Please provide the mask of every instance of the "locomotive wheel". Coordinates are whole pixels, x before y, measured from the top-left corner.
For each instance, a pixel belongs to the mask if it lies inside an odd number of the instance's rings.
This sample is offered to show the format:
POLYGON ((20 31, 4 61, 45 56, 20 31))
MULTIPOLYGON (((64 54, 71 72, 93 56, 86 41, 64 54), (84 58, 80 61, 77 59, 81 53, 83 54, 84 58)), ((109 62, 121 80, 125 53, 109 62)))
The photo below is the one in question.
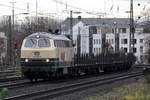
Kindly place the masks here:
POLYGON ((69 67, 68 70, 68 77, 73 77, 74 73, 73 72, 73 68, 69 67))
POLYGON ((57 71, 55 73, 55 77, 59 79, 60 78, 63 76, 63 69, 61 68, 62 69, 57 69, 57 71))
POLYGON ((62 68, 58 70, 58 72, 59 78, 63 78, 63 68, 62 68))
POLYGON ((48 80, 52 80, 53 73, 52 72, 48 72, 48 80))
POLYGON ((85 69, 85 73, 88 74, 89 74, 89 70, 87 69, 85 69))
POLYGON ((96 74, 99 74, 100 72, 100 68, 98 66, 96 69, 96 74))

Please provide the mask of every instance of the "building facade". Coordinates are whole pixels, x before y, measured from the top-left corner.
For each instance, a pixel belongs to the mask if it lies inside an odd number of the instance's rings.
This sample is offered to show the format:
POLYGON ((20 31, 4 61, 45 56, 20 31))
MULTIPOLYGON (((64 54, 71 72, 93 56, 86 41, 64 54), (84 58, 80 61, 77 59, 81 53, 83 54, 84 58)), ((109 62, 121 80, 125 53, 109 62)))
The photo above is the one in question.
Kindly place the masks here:
MULTIPOLYGON (((79 52, 78 48, 79 50, 80 48, 80 53, 83 54, 90 54, 92 51, 92 54, 96 55, 102 52, 102 46, 104 43, 103 41, 107 42, 111 48, 112 49, 115 51, 116 40, 115 35, 116 34, 118 34, 119 44, 118 42, 119 50, 124 50, 125 53, 129 52, 130 46, 130 19, 126 18, 85 18, 80 19, 74 18, 73 20, 72 18, 73 25, 72 29, 73 31, 73 35, 72 33, 73 38, 73 42, 77 45, 74 47, 75 53, 79 52)), ((143 33, 143 29, 140 25, 136 25, 135 31, 134 48, 133 50, 137 59, 137 63, 144 63, 144 56, 146 52, 147 49, 145 45, 146 39, 150 34, 148 33, 143 33)), ((71 30, 70 21, 70 19, 66 19, 62 25, 61 28, 62 34, 70 34, 71 30)))
MULTIPOLYGON (((146 45, 147 37, 150 37, 150 34, 148 33, 141 34, 135 33, 135 34, 134 38, 135 36, 134 43, 134 47, 133 51, 135 55, 137 58, 137 63, 145 63, 147 62, 145 58, 145 54, 146 54, 148 49, 146 45)), ((123 49, 125 53, 129 52, 130 47, 129 40, 130 42, 129 33, 120 33, 119 36, 119 48, 120 50, 123 49)), ((107 33, 106 36, 106 40, 109 44, 110 45, 114 48, 115 48, 115 41, 114 34, 112 33, 107 33)))

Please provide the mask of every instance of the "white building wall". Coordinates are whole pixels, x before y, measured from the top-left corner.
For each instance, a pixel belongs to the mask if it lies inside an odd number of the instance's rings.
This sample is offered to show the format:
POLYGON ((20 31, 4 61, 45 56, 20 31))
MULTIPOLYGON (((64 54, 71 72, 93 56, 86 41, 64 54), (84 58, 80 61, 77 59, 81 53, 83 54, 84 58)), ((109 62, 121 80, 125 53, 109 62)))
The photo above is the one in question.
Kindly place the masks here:
MULTIPOLYGON (((89 52, 89 29, 90 25, 86 25, 80 21, 81 22, 77 23, 74 27, 73 25, 73 40, 76 45, 74 48, 75 49, 75 53, 77 53, 77 35, 80 34, 81 38, 81 42, 80 47, 81 45, 81 51, 80 49, 82 55, 83 54, 88 54, 89 52)), ((100 53, 101 51, 101 42, 102 44, 101 34, 100 34, 101 32, 100 27, 97 27, 97 34, 93 34, 93 52, 95 55, 100 53)))
POLYGON ((137 57, 138 61, 139 62, 146 63, 144 59, 145 58, 143 58, 147 51, 146 42, 145 44, 147 37, 150 37, 150 34, 149 33, 145 34, 146 33, 142 34, 135 34, 135 36, 137 40, 136 49, 137 47, 137 52, 135 53, 137 57), (143 41, 142 42, 142 40, 143 40, 143 41))
POLYGON ((102 40, 101 34, 93 34, 93 51, 94 55, 99 54, 100 54, 101 50, 102 52, 101 48, 102 44, 101 46, 102 40))
POLYGON ((0 37, 2 38, 6 38, 5 33, 4 32, 0 32, 0 37))
POLYGON ((129 52, 129 50, 130 38, 129 40, 130 36, 129 33, 123 33, 119 34, 119 49, 126 48, 127 48, 127 52, 129 52), (127 39, 127 43, 123 43, 124 38, 125 39, 127 39))
MULTIPOLYGON (((147 48, 145 42, 147 37, 150 37, 150 34, 149 33, 145 34, 146 33, 141 34, 135 33, 134 38, 135 36, 136 42, 137 43, 133 46, 136 48, 135 56, 137 57, 137 63, 145 63, 143 58, 140 56, 144 56, 147 50, 147 48), (143 39, 143 43, 142 41, 143 39)), ((129 33, 120 33, 119 36, 119 46, 120 50, 122 48, 124 48, 122 49, 127 48, 127 52, 129 52, 129 42, 130 44, 129 40, 130 42, 129 37, 129 33), (127 39, 127 43, 126 44, 122 42, 124 40, 122 39, 127 39)), ((111 44, 113 48, 115 47, 115 43, 113 44, 112 45, 109 41, 113 39, 115 42, 115 38, 113 33, 107 33, 106 36, 106 41, 110 44, 111 44)))
POLYGON ((83 54, 90 52, 89 51, 89 36, 88 27, 86 26, 81 22, 77 23, 73 28, 73 40, 76 45, 74 48, 75 48, 75 53, 77 53, 77 35, 79 35, 80 33, 81 41, 80 40, 81 44, 80 45, 81 49, 80 47, 81 51, 80 49, 82 55, 83 54))
MULTIPOLYGON (((77 54, 77 36, 80 32, 81 38, 81 50, 80 50, 82 54, 85 53, 89 53, 89 27, 94 26, 94 25, 85 24, 81 21, 79 22, 73 26, 73 40, 76 45, 75 47, 75 51, 77 54)), ((97 26, 97 34, 93 34, 93 52, 95 55, 101 52, 102 40, 101 32, 102 33, 107 33, 106 36, 106 40, 113 48, 114 50, 115 46, 115 37, 113 32, 112 34, 110 30, 110 32, 106 31, 106 29, 102 27, 102 25, 95 25, 96 26, 97 26)), ((135 56, 137 56, 137 62, 142 62, 141 60, 141 56, 145 55, 145 54, 147 51, 148 47, 146 45, 145 41, 147 37, 150 37, 150 34, 142 34, 143 30, 144 29, 140 26, 136 26, 135 32, 135 36, 136 42, 135 47, 136 49, 135 56), (143 40, 143 42, 139 42, 141 41, 142 38, 143 40)), ((119 48, 122 49, 126 48, 127 52, 129 52, 129 46, 130 42, 129 38, 130 34, 129 36, 130 31, 129 26, 128 24, 120 24, 122 25, 117 24, 117 32, 115 33, 119 33, 119 42, 119 48), (126 33, 120 33, 119 32, 119 28, 126 28, 126 33), (127 39, 127 43, 121 42, 125 39, 127 39)), ((113 29, 115 27, 113 26, 108 25, 108 30, 111 29, 113 29)), ((68 33, 61 32, 64 34, 70 34, 70 28, 67 32, 68 33)))
POLYGON ((114 51, 115 47, 115 40, 114 33, 110 33, 106 34, 106 42, 110 44, 109 45, 113 48, 114 51))

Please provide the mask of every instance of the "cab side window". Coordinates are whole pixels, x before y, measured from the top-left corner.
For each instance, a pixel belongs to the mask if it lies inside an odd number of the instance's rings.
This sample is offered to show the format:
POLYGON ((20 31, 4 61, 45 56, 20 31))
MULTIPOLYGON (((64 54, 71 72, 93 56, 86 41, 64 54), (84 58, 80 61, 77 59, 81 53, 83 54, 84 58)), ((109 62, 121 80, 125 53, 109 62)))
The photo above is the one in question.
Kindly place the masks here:
POLYGON ((71 42, 70 41, 58 40, 54 40, 54 43, 55 47, 63 47, 61 48, 71 47, 71 42))

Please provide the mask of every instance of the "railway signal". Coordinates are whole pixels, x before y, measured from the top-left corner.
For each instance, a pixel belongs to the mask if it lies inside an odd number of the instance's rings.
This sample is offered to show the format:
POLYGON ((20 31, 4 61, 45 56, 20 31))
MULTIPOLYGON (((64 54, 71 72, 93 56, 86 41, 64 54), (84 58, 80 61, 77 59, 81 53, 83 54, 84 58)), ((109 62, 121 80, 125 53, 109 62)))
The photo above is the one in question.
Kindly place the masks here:
POLYGON ((13 43, 14 47, 14 66, 16 66, 18 61, 17 59, 18 55, 17 52, 17 48, 18 44, 16 39, 13 43))
POLYGON ((13 43, 14 47, 14 49, 17 49, 17 43, 16 39, 13 43))

